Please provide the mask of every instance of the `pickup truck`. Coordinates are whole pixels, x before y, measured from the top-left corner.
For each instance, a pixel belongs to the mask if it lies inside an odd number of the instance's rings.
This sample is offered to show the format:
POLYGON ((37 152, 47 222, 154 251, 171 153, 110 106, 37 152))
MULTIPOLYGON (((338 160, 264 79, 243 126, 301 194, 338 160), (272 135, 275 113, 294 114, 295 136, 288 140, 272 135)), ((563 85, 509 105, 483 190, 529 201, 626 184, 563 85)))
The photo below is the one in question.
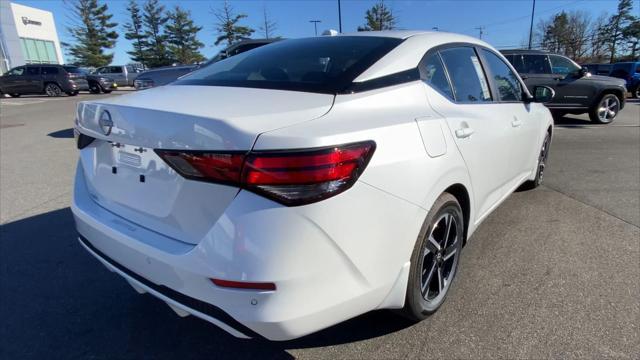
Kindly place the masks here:
POLYGON ((134 86, 134 82, 140 72, 139 70, 132 65, 111 65, 109 66, 101 67, 96 69, 92 74, 93 74, 112 79, 118 87, 129 86, 134 86))

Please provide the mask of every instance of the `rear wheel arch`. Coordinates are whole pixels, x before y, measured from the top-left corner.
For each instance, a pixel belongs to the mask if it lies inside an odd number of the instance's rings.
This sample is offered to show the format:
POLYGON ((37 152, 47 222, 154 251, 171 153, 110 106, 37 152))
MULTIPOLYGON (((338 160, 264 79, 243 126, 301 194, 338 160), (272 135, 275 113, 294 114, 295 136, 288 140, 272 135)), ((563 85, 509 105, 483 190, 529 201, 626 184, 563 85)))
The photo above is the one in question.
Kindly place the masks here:
POLYGON ((469 228, 471 212, 471 202, 469 193, 467 189, 463 184, 458 183, 448 187, 443 193, 448 193, 454 196, 460 205, 463 211, 464 224, 464 228, 463 247, 467 241, 468 228, 469 228))
POLYGON ((590 108, 591 108, 598 105, 598 104, 602 98, 604 96, 608 94, 612 94, 616 96, 620 102, 621 103, 623 102, 624 98, 624 94, 621 90, 611 89, 605 89, 599 93, 598 96, 595 97, 595 101, 591 102, 590 108))

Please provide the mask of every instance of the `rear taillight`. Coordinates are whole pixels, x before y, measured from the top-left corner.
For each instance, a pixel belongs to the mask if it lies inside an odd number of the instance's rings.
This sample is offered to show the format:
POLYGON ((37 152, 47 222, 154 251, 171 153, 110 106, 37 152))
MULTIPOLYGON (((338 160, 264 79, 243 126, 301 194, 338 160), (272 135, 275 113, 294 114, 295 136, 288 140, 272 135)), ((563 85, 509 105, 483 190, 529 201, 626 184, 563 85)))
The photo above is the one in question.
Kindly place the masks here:
POLYGON ((229 153, 162 150, 155 150, 171 167, 183 176, 189 179, 234 185, 257 193, 288 206, 302 205, 326 199, 350 188, 364 170, 375 149, 375 143, 371 141, 322 148, 285 151, 258 151, 246 153, 228 152, 229 153))

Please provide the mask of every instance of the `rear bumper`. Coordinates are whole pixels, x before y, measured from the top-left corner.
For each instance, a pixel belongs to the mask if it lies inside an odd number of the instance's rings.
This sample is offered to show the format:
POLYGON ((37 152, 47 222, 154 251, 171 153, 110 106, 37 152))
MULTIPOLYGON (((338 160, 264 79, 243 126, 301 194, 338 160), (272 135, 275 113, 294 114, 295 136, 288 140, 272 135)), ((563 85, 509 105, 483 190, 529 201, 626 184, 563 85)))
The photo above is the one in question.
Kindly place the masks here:
POLYGON ((86 187, 81 166, 76 174, 72 208, 81 244, 108 268, 122 276, 138 290, 143 290, 166 302, 179 313, 190 314, 210 322, 237 337, 262 337, 272 340, 287 340, 311 333, 377 308, 399 308, 404 305, 410 253, 425 214, 423 210, 367 185, 358 183, 347 192, 312 206, 287 208, 242 190, 204 239, 195 245, 169 238, 110 212, 94 202, 86 187), (242 290, 216 287, 210 278, 254 282, 274 282, 278 288, 274 291, 242 290), (357 216, 366 213, 374 219, 357 216))

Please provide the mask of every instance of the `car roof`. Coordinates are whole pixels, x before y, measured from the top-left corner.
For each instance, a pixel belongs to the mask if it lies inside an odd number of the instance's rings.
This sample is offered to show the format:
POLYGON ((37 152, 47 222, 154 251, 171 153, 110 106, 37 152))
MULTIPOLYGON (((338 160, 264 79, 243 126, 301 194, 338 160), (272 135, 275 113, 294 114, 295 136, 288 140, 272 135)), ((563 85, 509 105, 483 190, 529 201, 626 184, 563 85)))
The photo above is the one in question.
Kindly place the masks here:
POLYGON ((511 54, 509 55, 516 54, 533 54, 542 55, 553 54, 553 53, 546 51, 542 50, 524 49, 507 49, 503 50, 500 50, 501 53, 506 54, 511 54))
POLYGON ((464 43, 481 46, 493 49, 491 45, 477 38, 471 36, 453 33, 417 30, 392 30, 390 31, 370 31, 342 34, 335 36, 361 36, 382 37, 402 39, 402 42, 356 78, 353 82, 361 82, 404 71, 417 67, 419 62, 429 49, 442 45, 456 43, 464 43))

